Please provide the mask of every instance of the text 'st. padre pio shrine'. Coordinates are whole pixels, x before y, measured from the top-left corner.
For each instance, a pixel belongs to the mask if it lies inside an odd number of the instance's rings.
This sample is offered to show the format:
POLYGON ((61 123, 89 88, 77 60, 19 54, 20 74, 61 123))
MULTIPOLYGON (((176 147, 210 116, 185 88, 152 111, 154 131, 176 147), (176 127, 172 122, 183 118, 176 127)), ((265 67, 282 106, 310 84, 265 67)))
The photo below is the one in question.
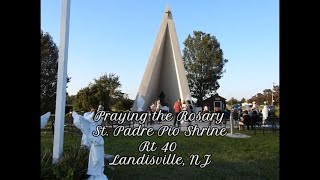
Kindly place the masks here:
POLYGON ((145 101, 142 108, 143 111, 147 111, 149 106, 154 102, 163 98, 168 107, 172 107, 174 103, 178 99, 185 100, 190 99, 191 101, 190 91, 182 58, 178 40, 177 35, 169 6, 167 6, 161 23, 160 28, 158 33, 146 68, 134 103, 131 111, 137 111, 137 100, 140 94, 144 101, 145 101))

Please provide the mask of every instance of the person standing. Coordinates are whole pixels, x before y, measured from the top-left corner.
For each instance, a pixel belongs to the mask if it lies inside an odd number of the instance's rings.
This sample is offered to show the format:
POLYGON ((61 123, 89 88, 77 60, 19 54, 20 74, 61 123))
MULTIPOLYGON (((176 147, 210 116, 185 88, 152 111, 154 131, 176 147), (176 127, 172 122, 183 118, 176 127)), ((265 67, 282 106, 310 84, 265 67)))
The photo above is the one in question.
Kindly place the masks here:
POLYGON ((177 123, 179 128, 180 126, 180 122, 177 122, 177 117, 179 113, 180 113, 182 108, 181 99, 178 99, 175 103, 173 107, 173 108, 175 112, 174 125, 173 124, 174 128, 176 123, 177 123))
MULTIPOLYGON (((156 103, 156 113, 160 113, 160 112, 162 108, 162 106, 160 100, 157 100, 156 103)), ((161 118, 158 119, 158 124, 162 123, 161 122, 161 118)))
MULTIPOLYGON (((208 106, 204 106, 202 113, 205 114, 205 113, 209 113, 209 110, 208 106)), ((212 120, 209 121, 209 126, 213 125, 212 124, 212 120)), ((217 109, 213 109, 215 110, 217 109)), ((214 112, 215 112, 216 111, 214 111, 214 112)))
MULTIPOLYGON (((156 106, 153 102, 151 106, 150 105, 151 116, 153 116, 154 113, 156 113, 156 106)), ((150 123, 153 124, 154 123, 154 119, 152 117, 151 119, 150 123)))
MULTIPOLYGON (((232 122, 234 123, 233 126, 237 123, 235 122, 238 121, 239 117, 239 110, 237 109, 232 109, 231 112, 233 121, 232 122)), ((231 121, 231 118, 230 119, 231 121)))
POLYGON ((182 111, 187 111, 187 105, 185 100, 183 100, 182 103, 181 107, 182 105, 182 111))
MULTIPOLYGON (((187 105, 185 100, 183 100, 181 106, 181 111, 187 111, 187 105)), ((183 120, 181 120, 180 123, 182 125, 185 123, 187 123, 183 120)))

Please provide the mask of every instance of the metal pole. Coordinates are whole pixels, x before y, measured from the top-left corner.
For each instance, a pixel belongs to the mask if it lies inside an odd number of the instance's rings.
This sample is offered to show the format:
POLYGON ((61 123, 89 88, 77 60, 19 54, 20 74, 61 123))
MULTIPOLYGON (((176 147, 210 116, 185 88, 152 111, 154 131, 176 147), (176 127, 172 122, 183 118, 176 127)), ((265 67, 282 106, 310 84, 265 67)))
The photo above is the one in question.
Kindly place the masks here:
POLYGON ((272 91, 272 107, 274 104, 274 95, 273 94, 274 84, 273 82, 272 91))
POLYGON ((230 118, 229 117, 230 121, 229 119, 230 125, 230 133, 232 136, 233 132, 233 126, 234 128, 233 123, 234 123, 233 120, 234 122, 233 116, 234 110, 231 109, 230 118))
POLYGON ((62 155, 63 149, 64 129, 65 111, 66 95, 67 73, 68 48, 69 34, 69 30, 70 8, 70 0, 62 0, 61 13, 60 37, 59 55, 58 66, 57 88, 56 99, 55 122, 54 140, 53 145, 53 164, 57 163, 60 159, 62 155))

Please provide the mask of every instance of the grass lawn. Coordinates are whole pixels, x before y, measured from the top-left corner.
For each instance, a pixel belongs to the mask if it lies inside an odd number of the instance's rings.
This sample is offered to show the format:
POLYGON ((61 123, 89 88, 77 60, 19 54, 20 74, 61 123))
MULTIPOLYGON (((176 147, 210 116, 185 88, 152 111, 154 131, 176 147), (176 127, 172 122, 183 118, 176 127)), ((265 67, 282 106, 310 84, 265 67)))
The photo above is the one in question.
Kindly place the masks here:
MULTIPOLYGON (((113 172, 106 167, 105 173, 109 180, 128 179, 198 179, 202 180, 209 179, 271 179, 269 180, 279 179, 279 133, 273 133, 269 131, 264 134, 261 132, 254 133, 248 130, 244 133, 252 137, 243 139, 237 138, 208 136, 198 137, 185 137, 182 133, 178 136, 174 137, 165 136, 159 137, 155 135, 151 137, 146 136, 142 137, 113 137, 109 132, 109 136, 105 138, 105 153, 124 156, 132 156, 139 157, 144 153, 157 156, 163 156, 170 153, 178 156, 182 156, 187 165, 183 166, 165 166, 161 165, 145 166, 135 166, 131 165, 125 166, 114 166, 113 172), (190 166, 188 162, 190 154, 200 154, 200 160, 204 160, 203 156, 206 154, 212 154, 210 159, 212 162, 203 169, 198 166, 190 166), (158 149, 154 152, 139 152, 137 147, 145 140, 156 142, 158 149), (161 147, 168 141, 177 143, 177 147, 175 151, 166 153, 162 152, 161 147)), ((47 133, 41 132, 41 168, 42 174, 46 174, 44 167, 51 166, 51 159, 48 155, 52 153, 52 134, 48 131, 47 133)), ((79 149, 81 136, 79 133, 74 133, 66 132, 64 138, 64 152, 63 156, 74 156, 74 161, 80 161, 72 152, 79 149)), ((87 160, 84 160, 79 163, 83 166, 81 173, 86 174, 87 160)), ((87 157, 87 153, 86 155, 82 157, 87 157)))

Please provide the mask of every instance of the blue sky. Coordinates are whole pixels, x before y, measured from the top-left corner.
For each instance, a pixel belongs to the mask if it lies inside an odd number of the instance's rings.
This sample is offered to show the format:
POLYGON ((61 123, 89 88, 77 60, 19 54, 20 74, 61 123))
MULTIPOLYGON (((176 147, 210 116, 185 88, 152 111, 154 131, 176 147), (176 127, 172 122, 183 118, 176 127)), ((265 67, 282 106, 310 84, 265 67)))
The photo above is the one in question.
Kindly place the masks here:
MULTIPOLYGON (((181 51, 184 47, 183 43, 187 36, 197 30, 216 36, 224 53, 224 57, 230 61, 225 65, 226 73, 219 81, 220 87, 217 92, 222 96, 228 99, 234 97, 238 99, 250 97, 268 88, 272 88, 272 83, 279 84, 279 0, 169 0, 96 0, 92 1, 86 0, 71 0, 69 39, 68 70, 68 75, 72 78, 67 90, 69 94, 74 95, 81 89, 97 78, 105 73, 114 73, 120 76, 120 80, 122 84, 122 91, 128 94, 130 98, 134 99, 137 92, 159 28, 166 5, 170 5, 177 33, 181 51)), ((41 0, 41 29, 51 35, 55 43, 59 46, 60 34, 61 0, 41 0)))

